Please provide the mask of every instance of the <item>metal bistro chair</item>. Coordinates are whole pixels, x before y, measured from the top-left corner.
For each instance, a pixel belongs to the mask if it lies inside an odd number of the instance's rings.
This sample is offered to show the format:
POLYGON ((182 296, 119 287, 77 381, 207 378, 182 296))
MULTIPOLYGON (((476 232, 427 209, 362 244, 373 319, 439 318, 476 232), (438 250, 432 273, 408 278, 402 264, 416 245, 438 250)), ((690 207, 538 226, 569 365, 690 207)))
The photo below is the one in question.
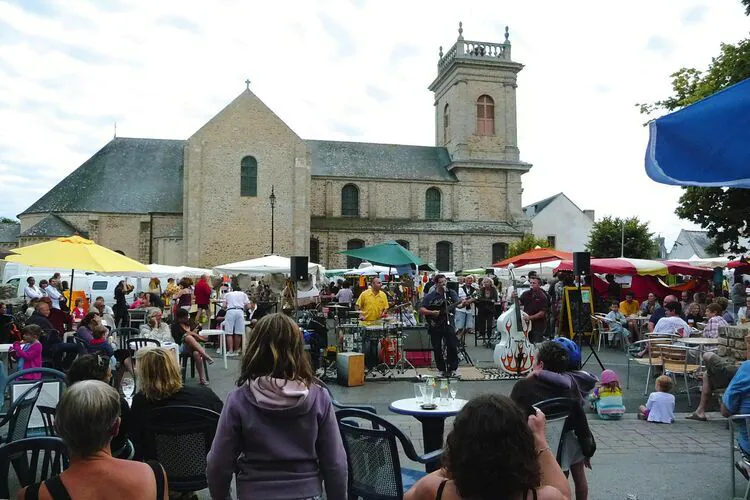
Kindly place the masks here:
POLYGON ((147 309, 129 309, 129 320, 128 327, 130 328, 137 329, 145 323, 146 319, 147 309))
POLYGON ((427 473, 411 469, 401 468, 397 442, 400 441, 403 451, 409 459, 424 464, 435 462, 441 457, 443 449, 420 456, 407 436, 395 426, 381 417, 366 411, 354 409, 342 409, 335 412, 347 456, 348 472, 348 493, 350 499, 359 498, 366 500, 402 500, 405 491, 427 473), (363 420, 371 423, 371 428, 357 425, 356 420, 363 420))
MULTIPOLYGON (((745 426, 746 431, 750 436, 750 414, 731 415, 728 420, 730 427, 730 440, 731 480, 731 488, 732 498, 735 498, 736 488, 736 477, 735 472, 740 471, 747 480, 747 470, 750 469, 750 460, 740 451, 740 456, 737 460, 735 452, 740 449, 735 443, 736 432, 740 426, 745 426)), ((748 481, 743 499, 750 500, 750 481, 748 481)))
POLYGON ((152 409, 142 421, 143 432, 143 449, 138 448, 146 460, 156 460, 161 463, 167 475, 170 491, 191 492, 207 488, 206 469, 207 465, 206 456, 211 448, 220 416, 214 411, 198 407, 181 405, 152 409))
POLYGON ((672 374, 676 381, 676 375, 682 375, 685 383, 685 390, 687 397, 689 406, 691 406, 690 392, 688 382, 688 376, 694 375, 700 370, 700 364, 689 363, 689 353, 692 351, 698 352, 697 348, 660 343, 656 346, 659 350, 663 369, 665 374, 672 374))
POLYGON ((21 486, 23 487, 46 480, 59 474, 69 466, 69 460, 67 448, 61 439, 56 437, 33 437, 19 440, 0 446, 0 480, 0 498, 10 498, 9 486, 10 482, 10 467, 12 462, 21 486))
POLYGON ((573 410, 573 405, 577 403, 569 398, 553 398, 534 404, 533 407, 538 409, 544 413, 546 418, 546 424, 545 428, 547 439, 559 465, 561 465, 564 439, 569 428, 568 418, 571 414, 573 410))
POLYGON ((633 356, 628 357, 627 367, 626 388, 629 388, 630 368, 631 362, 643 366, 647 366, 648 370, 645 378, 644 395, 648 394, 649 385, 651 381, 651 377, 654 372, 655 368, 663 366, 659 350, 658 345, 663 344, 672 344, 672 336, 651 336, 650 338, 635 342, 630 345, 637 346, 648 346, 648 352, 647 357, 640 358, 633 356))
POLYGON ((0 443, 9 443, 26 437, 27 433, 27 428, 33 412, 34 407, 42 389, 43 381, 38 381, 23 393, 17 400, 12 403, 9 411, 0 421, 0 428, 8 424, 8 429, 7 434, 0 438, 0 443))

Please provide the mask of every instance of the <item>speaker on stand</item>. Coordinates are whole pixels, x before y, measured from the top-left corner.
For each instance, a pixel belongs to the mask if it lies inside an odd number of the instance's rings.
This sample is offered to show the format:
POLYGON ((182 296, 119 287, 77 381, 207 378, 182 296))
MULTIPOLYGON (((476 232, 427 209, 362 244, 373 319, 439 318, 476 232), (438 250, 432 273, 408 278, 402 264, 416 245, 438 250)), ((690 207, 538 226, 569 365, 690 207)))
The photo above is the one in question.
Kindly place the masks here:
POLYGON ((571 314, 575 316, 576 320, 574 324, 576 328, 574 340, 582 346, 585 344, 590 348, 590 352, 580 367, 584 367, 592 356, 596 359, 602 370, 604 370, 604 365, 593 347, 590 341, 580 329, 583 321, 591 321, 590 314, 590 306, 583 302, 583 296, 581 288, 585 279, 587 285, 591 285, 591 300, 593 300, 593 284, 590 280, 591 273, 590 252, 573 252, 573 271, 577 279, 580 302, 571 304, 571 314))

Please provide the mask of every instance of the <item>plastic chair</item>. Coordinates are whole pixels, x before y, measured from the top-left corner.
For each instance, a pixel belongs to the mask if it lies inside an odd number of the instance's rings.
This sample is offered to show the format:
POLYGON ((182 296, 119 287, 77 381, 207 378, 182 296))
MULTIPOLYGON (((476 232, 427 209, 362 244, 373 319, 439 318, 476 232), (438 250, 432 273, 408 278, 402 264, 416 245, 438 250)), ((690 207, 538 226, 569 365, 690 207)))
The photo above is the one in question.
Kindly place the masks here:
POLYGON ((336 400, 333 394, 330 389, 325 383, 318 379, 315 379, 315 383, 325 389, 328 393, 335 409, 356 409, 366 411, 375 414, 377 414, 375 407, 370 405, 350 404, 341 403, 336 400))
POLYGON ((143 443, 135 443, 145 460, 151 459, 160 462, 167 475, 170 491, 187 492, 197 491, 207 487, 206 469, 207 465, 206 457, 211 447, 220 417, 219 413, 201 407, 179 405, 153 409, 147 414, 142 423, 143 443))
POLYGON ((138 337, 140 334, 139 330, 135 328, 125 327, 119 327, 121 328, 116 328, 111 331, 110 334, 116 337, 119 343, 120 348, 126 348, 126 343, 129 338, 134 337, 138 337))
POLYGON ((0 421, 0 428, 8 424, 8 431, 6 436, 0 439, 1 443, 9 443, 26 437, 28 424, 32 414, 35 405, 43 386, 43 381, 38 381, 23 393, 17 400, 12 403, 9 411, 0 421))
MULTIPOLYGON (((187 366, 187 362, 190 361, 190 366, 191 378, 195 378, 195 360, 193 356, 189 354, 180 353, 179 357, 180 359, 182 380, 186 379, 187 366)), ((209 377, 208 364, 207 360, 203 357, 202 361, 207 382, 210 381, 209 377)))
MULTIPOLYGON (((61 396, 66 384, 66 375, 61 371, 49 368, 40 367, 16 371, 7 377, 5 385, 0 387, 0 398, 5 398, 7 395, 6 390, 16 383, 23 383, 27 384, 34 381, 18 379, 21 377, 30 374, 40 373, 42 376, 42 380, 46 383, 59 382, 60 386, 59 395, 61 396)), ((6 413, 0 413, 1 418, 6 413)), ((0 406, 2 406, 3 401, 0 401, 0 406)))
POLYGON ((160 347, 161 343, 155 339, 140 337, 135 337, 127 339, 127 345, 122 347, 131 348, 137 353, 138 349, 152 345, 156 347, 160 347))
POLYGON ((558 464, 562 465, 561 462, 563 447, 563 443, 566 433, 569 429, 568 418, 573 410, 573 405, 578 403, 569 398, 552 398, 532 405, 541 411, 545 414, 547 440, 552 450, 556 457, 558 464))
POLYGON ((401 468, 397 442, 400 442, 406 456, 411 460, 424 464, 432 463, 438 460, 443 453, 442 449, 421 456, 417 454, 411 441, 400 429, 381 417, 370 412, 356 409, 341 409, 336 412, 336 416, 346 452, 349 478, 348 483, 348 493, 350 498, 361 498, 365 500, 401 500, 404 493, 420 478, 427 474, 423 471, 401 468), (371 428, 358 425, 355 419, 367 421, 371 424, 371 428))
POLYGON ((0 479, 0 498, 10 498, 9 486, 10 482, 10 465, 13 464, 21 486, 24 487, 50 478, 59 474, 69 466, 69 458, 66 446, 60 438, 54 437, 33 437, 19 440, 0 446, 0 479))
POLYGON ((46 436, 56 436, 56 432, 54 426, 54 421, 56 413, 56 408, 47 406, 38 405, 36 408, 42 416, 44 424, 44 430, 46 436))

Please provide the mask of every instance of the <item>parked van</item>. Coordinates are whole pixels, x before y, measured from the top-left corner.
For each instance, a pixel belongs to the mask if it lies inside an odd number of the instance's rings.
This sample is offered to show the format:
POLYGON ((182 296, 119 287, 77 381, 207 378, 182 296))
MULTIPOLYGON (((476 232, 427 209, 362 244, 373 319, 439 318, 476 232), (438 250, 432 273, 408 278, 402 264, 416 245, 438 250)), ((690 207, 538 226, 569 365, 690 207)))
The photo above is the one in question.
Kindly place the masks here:
MULTIPOLYGON (((116 286, 122 280, 126 280, 125 277, 107 276, 103 276, 90 273, 75 273, 73 287, 77 291, 83 291, 91 304, 98 296, 103 296, 106 305, 113 306, 115 302, 114 291, 116 286)), ((41 279, 47 279, 53 275, 54 271, 48 275, 36 273, 12 276, 3 283, 11 286, 15 290, 13 294, 16 298, 16 302, 22 302, 25 300, 24 293, 24 289, 27 285, 27 278, 33 276, 37 282, 37 286, 41 279), (42 278, 39 276, 47 276, 42 278)), ((149 279, 144 278, 136 279, 131 278, 126 281, 134 285, 134 289, 127 297, 130 303, 137 294, 148 289, 148 285, 149 279)), ((66 278, 63 274, 62 279, 66 278)))

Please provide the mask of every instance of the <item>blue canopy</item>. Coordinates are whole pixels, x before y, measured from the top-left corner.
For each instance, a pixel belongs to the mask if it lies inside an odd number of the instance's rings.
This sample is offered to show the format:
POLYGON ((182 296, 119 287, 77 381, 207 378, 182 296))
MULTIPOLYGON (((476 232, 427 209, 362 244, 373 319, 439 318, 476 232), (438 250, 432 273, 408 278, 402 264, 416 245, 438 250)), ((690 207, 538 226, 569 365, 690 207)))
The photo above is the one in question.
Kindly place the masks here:
POLYGON ((665 184, 691 186, 750 188, 750 78, 682 109, 650 122, 650 136, 645 161, 646 172, 652 180, 665 184))

